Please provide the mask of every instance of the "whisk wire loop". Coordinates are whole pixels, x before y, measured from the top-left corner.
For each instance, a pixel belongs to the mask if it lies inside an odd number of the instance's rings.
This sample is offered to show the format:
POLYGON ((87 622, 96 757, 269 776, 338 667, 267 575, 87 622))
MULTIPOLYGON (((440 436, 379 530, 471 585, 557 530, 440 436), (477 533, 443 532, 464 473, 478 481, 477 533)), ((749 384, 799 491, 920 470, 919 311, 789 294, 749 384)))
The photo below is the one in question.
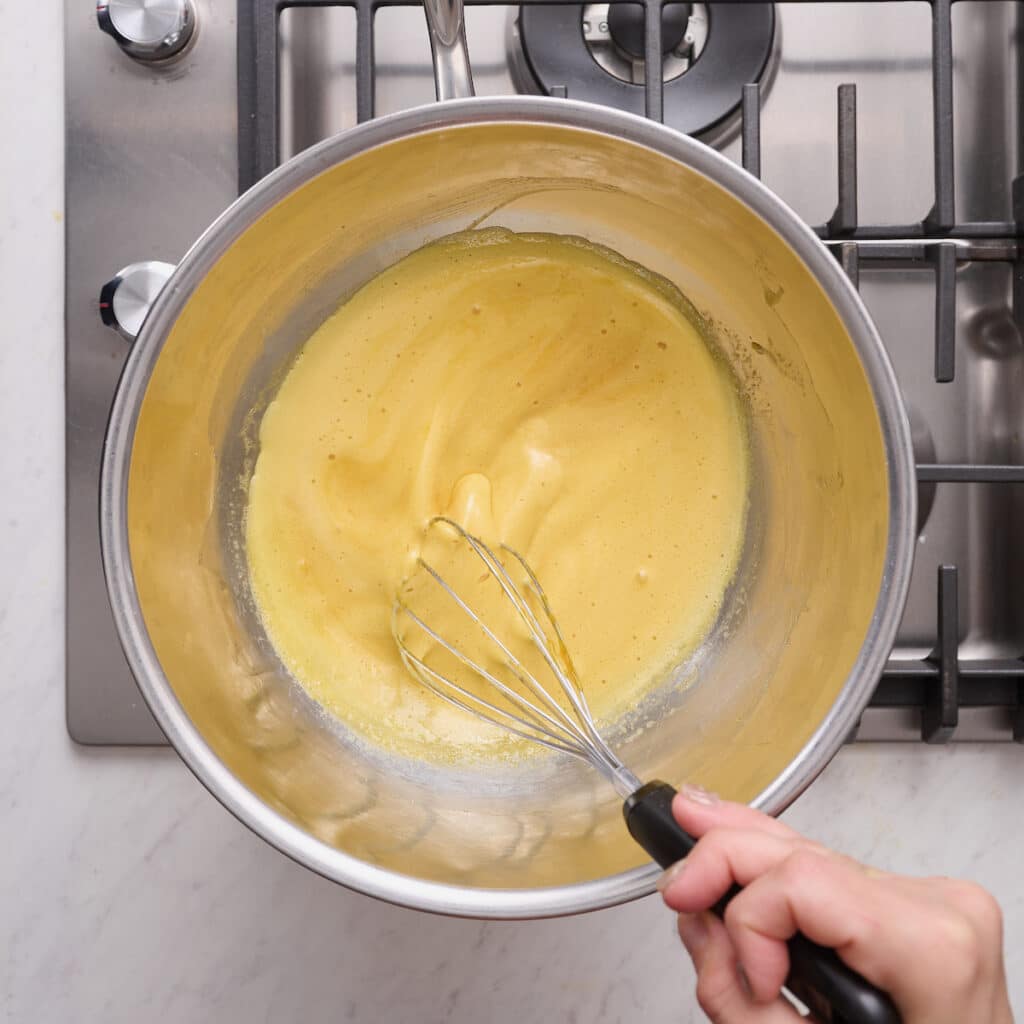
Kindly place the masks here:
MULTIPOLYGON (((488 682, 527 716, 531 725, 554 740, 558 740, 558 731, 564 727, 550 715, 504 683, 492 673, 462 652, 431 627, 416 613, 403 602, 397 606, 429 637, 450 653, 463 664, 488 682)), ((400 652, 406 665, 411 661, 414 666, 429 674, 432 679, 442 682, 466 698, 501 714, 504 718, 516 721, 508 712, 488 702, 432 668, 421 658, 409 650, 403 642, 400 646, 400 652)), ((441 576, 431 573, 443 586, 447 586, 441 576)))
POLYGON ((529 640, 554 678, 567 706, 545 686, 499 634, 435 567, 420 556, 416 567, 443 590, 500 655, 499 659, 525 692, 516 689, 441 633, 403 599, 401 587, 392 609, 392 631, 405 666, 428 690, 449 703, 493 725, 557 751, 588 761, 624 792, 637 781, 598 733, 562 634, 540 582, 523 556, 505 544, 500 547, 525 572, 526 588, 537 600, 532 603, 495 551, 448 516, 436 516, 428 523, 427 530, 442 524, 454 532, 456 539, 465 542, 488 571, 482 579, 493 578, 525 629, 529 640), (504 699, 506 708, 471 690, 412 650, 406 638, 411 625, 504 699))
MULTIPOLYGON (((523 665, 521 661, 477 613, 432 566, 421 557, 417 561, 418 566, 427 572, 470 619, 503 654, 506 665, 521 683, 525 686, 560 719, 563 726, 581 741, 585 741, 585 737, 568 713, 560 706, 523 665)), ((405 605, 405 610, 416 623, 436 641, 468 667, 482 675, 507 697, 514 693, 493 676, 471 661, 461 652, 431 629, 405 605)), ((484 559, 490 572, 496 572, 489 561, 484 559)), ((474 551, 483 558, 482 554, 474 546, 474 551)), ((515 601, 506 589, 505 594, 515 601)))

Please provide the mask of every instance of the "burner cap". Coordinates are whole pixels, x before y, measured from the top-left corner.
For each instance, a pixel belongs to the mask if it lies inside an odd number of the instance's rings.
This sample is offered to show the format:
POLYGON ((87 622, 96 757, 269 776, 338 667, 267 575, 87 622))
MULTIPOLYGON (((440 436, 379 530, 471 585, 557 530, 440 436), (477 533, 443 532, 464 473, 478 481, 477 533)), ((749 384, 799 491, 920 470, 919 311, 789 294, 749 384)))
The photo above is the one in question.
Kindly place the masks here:
MULTIPOLYGON (((643 5, 632 3, 615 3, 610 5, 607 19, 608 30, 614 42, 635 60, 643 60, 645 49, 645 15, 643 5)), ((673 52, 682 44, 693 8, 691 3, 670 3, 662 7, 662 53, 667 54, 673 52)))
MULTIPOLYGON (((645 111, 643 49, 644 5, 617 2, 609 5, 605 22, 597 26, 619 56, 609 60, 592 46, 594 5, 544 3, 521 5, 510 40, 510 60, 517 87, 522 91, 588 101, 643 115, 645 111)), ((774 41, 775 16, 773 3, 712 4, 671 3, 663 6, 664 81, 664 120, 667 125, 688 134, 702 135, 719 125, 739 108, 743 85, 760 80, 768 64, 774 41), (707 38, 694 30, 698 15, 707 38)))

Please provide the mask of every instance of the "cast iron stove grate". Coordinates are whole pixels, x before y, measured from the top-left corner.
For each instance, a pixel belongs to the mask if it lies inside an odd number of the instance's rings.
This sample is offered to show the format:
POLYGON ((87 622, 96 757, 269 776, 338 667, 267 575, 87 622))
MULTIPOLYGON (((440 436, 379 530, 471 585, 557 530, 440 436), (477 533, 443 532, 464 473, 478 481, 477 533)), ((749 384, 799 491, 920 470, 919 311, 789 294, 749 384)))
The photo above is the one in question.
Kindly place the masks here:
MULTIPOLYGON (((838 204, 831 219, 814 229, 834 253, 856 286, 861 266, 873 270, 929 268, 935 276, 934 381, 950 384, 955 377, 955 341, 958 264, 981 261, 1009 264, 1012 275, 1012 313, 1018 328, 1024 334, 1024 174, 1012 181, 1012 221, 957 221, 954 185, 952 3, 984 3, 980 0, 931 0, 934 205, 923 221, 907 224, 861 224, 858 217, 856 85, 839 85, 837 99, 838 204)), ((940 565, 936 585, 936 633, 932 654, 919 660, 889 660, 873 696, 870 707, 921 709, 921 739, 932 744, 953 739, 961 708, 1000 708, 1008 710, 1014 740, 1024 743, 1024 657, 961 661, 958 655, 958 566, 940 565)), ((374 16, 381 7, 421 6, 413 0, 252 0, 238 7, 238 128, 239 192, 245 190, 277 166, 278 33, 280 12, 289 7, 348 7, 356 13, 356 109, 360 123, 375 116, 374 16)), ((952 487, 975 483, 1024 486, 1024 466, 968 463, 918 463, 918 483, 952 487)), ((743 167, 761 176, 760 85, 743 85, 740 98, 743 167)), ((663 0, 644 0, 647 66, 661 66, 663 0)), ((659 74, 644 78, 645 116, 661 121, 665 84, 659 74)), ((503 0, 464 0, 469 5, 499 5, 503 0)), ((523 5, 553 4, 565 0, 521 0, 523 5)), ((756 0, 718 0, 712 4, 750 4, 756 0)), ((1018 108, 1024 107, 1024 84, 1018 84, 1018 108)))

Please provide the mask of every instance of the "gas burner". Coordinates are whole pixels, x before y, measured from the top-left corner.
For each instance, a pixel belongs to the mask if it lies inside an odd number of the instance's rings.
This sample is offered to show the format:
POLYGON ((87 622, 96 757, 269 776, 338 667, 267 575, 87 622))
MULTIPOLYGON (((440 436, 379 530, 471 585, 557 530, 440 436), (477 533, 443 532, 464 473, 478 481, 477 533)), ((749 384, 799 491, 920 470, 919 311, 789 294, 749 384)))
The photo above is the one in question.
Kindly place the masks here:
MULTIPOLYGON (((587 100, 643 115, 645 109, 644 6, 633 3, 596 3, 585 5, 523 5, 510 22, 508 48, 513 80, 520 91, 587 100)), ((662 8, 664 119, 667 125, 689 134, 706 135, 729 120, 738 109, 742 86, 762 79, 772 53, 775 34, 774 4, 718 4, 712 14, 704 3, 670 3, 662 8)))
MULTIPOLYGON (((913 452, 916 464, 934 464, 937 460, 937 451, 931 428, 918 406, 905 398, 906 407, 911 430, 913 452)), ((918 501, 916 529, 918 535, 923 534, 936 499, 937 485, 934 481, 919 481, 917 487, 918 501)))
MULTIPOLYGON (((644 13, 642 5, 630 3, 598 3, 586 5, 582 11, 582 30, 591 56, 605 71, 624 82, 642 86, 645 80, 644 59, 644 13)), ((705 4, 675 3, 663 6, 662 25, 662 73, 664 82, 670 81, 687 72, 703 51, 708 37, 708 11, 705 4)))

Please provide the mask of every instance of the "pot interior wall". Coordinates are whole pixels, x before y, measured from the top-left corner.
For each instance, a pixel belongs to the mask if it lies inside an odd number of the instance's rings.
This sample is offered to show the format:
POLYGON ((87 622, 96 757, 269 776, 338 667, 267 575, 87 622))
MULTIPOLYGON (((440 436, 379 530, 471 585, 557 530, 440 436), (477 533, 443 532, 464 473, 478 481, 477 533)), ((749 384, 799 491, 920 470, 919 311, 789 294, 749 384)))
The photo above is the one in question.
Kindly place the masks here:
POLYGON ((424 133, 382 146, 324 170, 265 214, 235 241, 189 297, 163 345, 142 404, 133 445, 128 498, 130 558, 146 627, 173 692, 212 750, 254 793, 300 827, 346 854, 408 875, 468 886, 528 888, 572 883, 620 872, 646 860, 622 827, 618 800, 608 785, 584 767, 546 759, 500 770, 427 768, 368 749, 318 712, 288 677, 260 631, 246 583, 242 519, 247 479, 255 459, 259 416, 299 345, 345 297, 380 270, 429 240, 465 228, 494 226, 578 234, 613 248, 675 282, 698 309, 741 382, 749 412, 754 468, 747 549, 721 621, 698 658, 642 710, 651 726, 622 739, 622 757, 642 776, 695 782, 742 801, 756 798, 796 757, 840 696, 869 627, 882 581, 888 529, 887 461, 872 393, 848 334, 823 291, 794 252, 745 205, 699 173, 641 146, 581 129, 525 124, 479 124, 424 133))

